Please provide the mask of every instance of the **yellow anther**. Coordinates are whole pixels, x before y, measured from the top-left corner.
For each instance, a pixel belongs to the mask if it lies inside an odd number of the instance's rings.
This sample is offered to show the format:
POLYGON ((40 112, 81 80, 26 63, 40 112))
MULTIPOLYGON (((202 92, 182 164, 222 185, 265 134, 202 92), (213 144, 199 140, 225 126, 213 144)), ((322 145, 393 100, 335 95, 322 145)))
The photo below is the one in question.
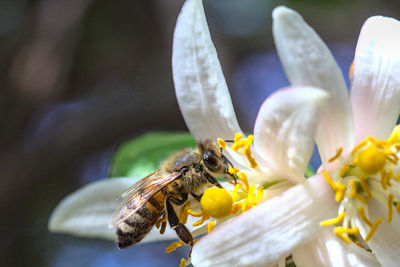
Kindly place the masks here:
POLYGON ((340 234, 344 233, 347 234, 351 234, 355 235, 359 234, 359 229, 356 227, 351 228, 339 227, 335 227, 334 231, 335 231, 336 234, 340 233, 340 234))
POLYGON ((338 228, 337 226, 334 230, 334 233, 343 240, 347 243, 349 244, 351 243, 351 239, 347 236, 348 235, 340 232, 336 232, 337 227, 338 228))
POLYGON ((241 187, 244 185, 241 183, 237 183, 234 188, 231 194, 232 194, 232 197, 234 201, 238 201, 238 200, 242 199, 241 196, 238 195, 238 190, 242 188, 241 187))
POLYGON ((372 225, 369 232, 368 233, 365 239, 366 242, 368 242, 372 237, 380 223, 382 222, 383 218, 381 217, 379 217, 372 225))
POLYGON ((239 132, 235 134, 234 138, 234 142, 236 142, 242 139, 242 134, 239 132))
POLYGON ((186 224, 188 217, 189 214, 188 211, 190 207, 190 201, 188 201, 181 209, 179 213, 179 220, 182 224, 186 224))
POLYGON ((338 202, 342 201, 346 190, 346 186, 343 184, 338 182, 334 182, 326 171, 323 171, 322 174, 328 183, 335 192, 335 200, 338 202))
POLYGON ((256 189, 255 185, 250 185, 248 196, 250 204, 251 203, 256 203, 255 189, 256 189))
POLYGON ((201 217, 205 215, 206 213, 205 211, 197 212, 193 211, 190 209, 188 209, 187 212, 194 217, 201 217))
POLYGON ((387 141, 389 145, 394 145, 392 144, 399 143, 400 141, 400 125, 399 125, 395 126, 395 127, 387 141))
POLYGON ((368 202, 365 197, 357 193, 357 194, 354 195, 354 197, 364 204, 367 205, 368 205, 368 202))
POLYGON ((344 165, 344 167, 340 170, 339 177, 344 177, 344 176, 350 168, 350 165, 344 165))
POLYGON ((169 253, 175 250, 179 247, 184 246, 182 245, 187 245, 181 241, 176 241, 178 242, 175 242, 169 245, 165 250, 166 253, 169 253))
POLYGON ((386 181, 387 173, 384 169, 382 169, 380 175, 381 173, 381 185, 384 190, 388 189, 387 188, 386 185, 386 181))
POLYGON ((220 138, 217 139, 218 145, 221 147, 219 148, 225 149, 227 146, 226 142, 222 139, 220 138))
POLYGON ((394 198, 393 194, 389 194, 388 197, 388 216, 387 221, 390 222, 391 222, 392 218, 393 208, 393 202, 394 198))
POLYGON ((212 232, 214 226, 214 222, 212 221, 210 221, 207 223, 207 227, 208 233, 212 232))
POLYGON ((264 193, 263 188, 263 186, 260 186, 257 190, 257 196, 256 201, 258 202, 262 200, 263 198, 264 193))
POLYGON ((386 157, 384 153, 372 146, 371 146, 366 149, 361 151, 357 156, 358 160, 358 165, 359 167, 364 173, 369 174, 374 174, 382 170, 382 169, 385 165, 386 161, 386 157))
POLYGON ((252 155, 251 150, 251 144, 253 141, 253 136, 251 135, 249 135, 246 140, 245 142, 245 146, 243 150, 243 155, 248 159, 251 168, 255 168, 259 165, 258 164, 255 159, 252 155))
POLYGON ((234 204, 230 213, 233 214, 235 214, 241 210, 242 206, 242 204, 238 202, 239 203, 236 203, 234 204))
POLYGON ((221 218, 226 216, 230 213, 233 204, 233 200, 231 194, 226 190, 222 188, 215 187, 211 187, 206 190, 203 195, 200 202, 203 210, 209 215, 215 218, 221 218))
POLYGON ((349 195, 352 199, 357 193, 357 186, 355 181, 353 180, 349 180, 349 183, 351 187, 351 191, 350 191, 349 195))
POLYGON ((185 267, 186 265, 186 260, 183 258, 182 257, 179 267, 185 267))
POLYGON ((353 157, 357 151, 365 145, 368 141, 369 140, 364 140, 361 142, 352 149, 351 154, 353 157))
POLYGON ((365 183, 365 178, 363 177, 359 177, 360 184, 362 188, 367 195, 370 200, 373 200, 373 196, 366 182, 365 183))
POLYGON ((246 190, 243 191, 248 191, 249 187, 248 178, 247 180, 247 175, 245 173, 241 172, 237 174, 238 177, 241 182, 243 182, 246 187, 246 190))
POLYGON ((372 226, 372 222, 366 217, 364 210, 361 206, 358 210, 358 212, 362 220, 371 227, 372 226))
POLYGON ((343 149, 341 146, 337 151, 335 155, 327 161, 330 163, 333 162, 335 160, 340 157, 341 153, 342 153, 343 149))
POLYGON ((346 212, 343 212, 336 217, 337 218, 330 219, 323 221, 320 222, 320 226, 324 226, 333 225, 338 223, 343 220, 343 219, 346 215, 346 212))
POLYGON ((229 167, 228 172, 231 174, 238 174, 236 173, 240 172, 240 170, 236 168, 229 167))
POLYGON ((205 214, 200 220, 193 223, 193 224, 191 225, 195 227, 200 225, 202 224, 208 219, 211 217, 209 215, 205 214))
POLYGON ((246 142, 245 140, 237 140, 239 141, 235 141, 235 143, 231 146, 232 150, 237 151, 235 152, 239 151, 239 149, 243 148, 245 146, 246 142))

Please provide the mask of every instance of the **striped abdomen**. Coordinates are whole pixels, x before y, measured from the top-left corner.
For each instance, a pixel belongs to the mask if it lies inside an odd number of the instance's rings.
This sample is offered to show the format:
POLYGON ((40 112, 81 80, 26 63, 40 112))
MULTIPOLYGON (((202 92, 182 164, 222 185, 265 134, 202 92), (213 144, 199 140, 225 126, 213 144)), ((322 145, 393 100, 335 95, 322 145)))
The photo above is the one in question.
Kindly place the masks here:
POLYGON ((145 203, 138 211, 117 226, 116 237, 116 242, 117 246, 121 249, 132 245, 142 240, 150 231, 156 223, 159 220, 165 209, 165 197, 163 193, 159 192, 145 203))

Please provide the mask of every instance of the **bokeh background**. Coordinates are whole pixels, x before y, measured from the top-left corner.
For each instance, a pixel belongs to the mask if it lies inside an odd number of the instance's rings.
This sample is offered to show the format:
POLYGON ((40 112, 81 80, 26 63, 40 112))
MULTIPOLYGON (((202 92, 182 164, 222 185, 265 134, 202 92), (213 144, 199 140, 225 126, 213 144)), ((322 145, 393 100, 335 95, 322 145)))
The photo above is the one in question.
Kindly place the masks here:
MULTIPOLYGON (((180 114, 174 93, 170 64, 173 28, 184 0, 0 0, 0 198, 1 218, 0 266, 177 266, 187 250, 181 249, 167 255, 163 252, 169 242, 138 245, 123 251, 118 251, 112 242, 79 238, 47 232, 47 223, 51 212, 62 198, 88 182, 106 177, 110 157, 118 144, 127 139, 148 131, 185 131, 186 127, 180 114)), ((232 97, 239 121, 244 131, 251 132, 258 108, 266 97, 273 91, 288 84, 274 49, 271 31, 271 12, 274 6, 284 4, 299 11, 329 45, 346 78, 360 28, 367 17, 378 14, 400 18, 400 1, 394 0, 203 0, 212 35, 232 97)), ((313 160, 314 167, 318 166, 318 159, 313 160)))

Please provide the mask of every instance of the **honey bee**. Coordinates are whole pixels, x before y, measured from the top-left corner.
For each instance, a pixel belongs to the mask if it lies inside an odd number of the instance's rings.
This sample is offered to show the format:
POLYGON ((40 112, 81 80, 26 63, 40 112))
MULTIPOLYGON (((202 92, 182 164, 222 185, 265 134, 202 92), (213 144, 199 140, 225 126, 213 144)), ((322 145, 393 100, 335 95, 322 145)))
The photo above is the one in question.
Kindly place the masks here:
MULTIPOLYGON (((221 175, 230 182, 236 183, 236 179, 234 175, 230 174, 228 170, 232 165, 222 152, 215 142, 208 140, 203 143, 199 143, 196 150, 186 149, 179 151, 174 154, 162 164, 160 169, 143 178, 132 186, 125 192, 121 195, 121 202, 114 214, 110 223, 110 227, 116 226, 116 246, 121 249, 130 246, 139 242, 147 235, 156 223, 166 216, 170 226, 176 233, 180 240, 193 247, 193 238, 190 232, 185 225, 180 222, 172 203, 179 206, 185 204, 190 194, 195 200, 200 201, 203 191, 205 187, 215 186, 222 187, 214 176, 221 175)), ((161 234, 165 230, 166 222, 162 223, 161 234)))

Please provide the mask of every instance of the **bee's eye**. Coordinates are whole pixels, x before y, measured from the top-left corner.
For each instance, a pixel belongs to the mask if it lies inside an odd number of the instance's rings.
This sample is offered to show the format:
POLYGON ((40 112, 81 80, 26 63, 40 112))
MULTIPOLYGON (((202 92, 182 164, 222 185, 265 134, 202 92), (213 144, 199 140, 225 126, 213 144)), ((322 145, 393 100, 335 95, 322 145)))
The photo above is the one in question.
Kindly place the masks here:
POLYGON ((214 155, 208 151, 205 151, 203 155, 203 160, 206 166, 212 170, 214 170, 216 166, 217 168, 218 163, 214 155))

